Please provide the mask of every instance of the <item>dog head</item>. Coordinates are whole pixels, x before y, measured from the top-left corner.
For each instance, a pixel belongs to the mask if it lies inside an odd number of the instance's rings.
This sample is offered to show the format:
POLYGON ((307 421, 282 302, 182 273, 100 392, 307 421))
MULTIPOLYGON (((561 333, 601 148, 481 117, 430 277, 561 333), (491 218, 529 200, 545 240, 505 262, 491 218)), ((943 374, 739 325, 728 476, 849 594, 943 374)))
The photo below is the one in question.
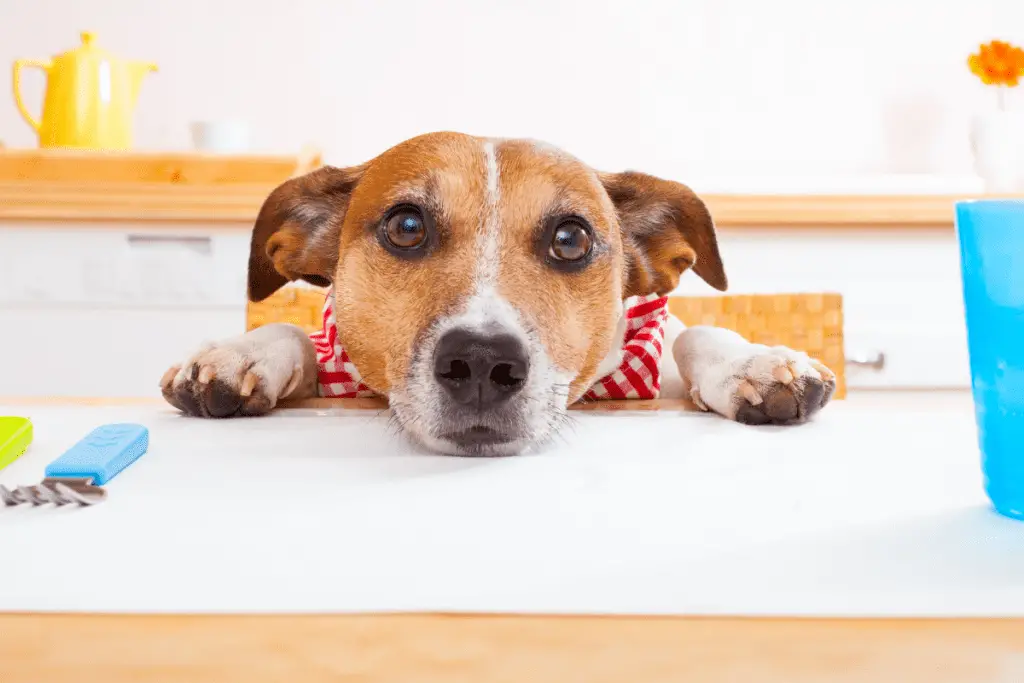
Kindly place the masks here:
POLYGON ((407 140, 359 167, 326 167, 284 183, 267 198, 254 227, 249 266, 249 297, 260 302, 289 281, 304 280, 320 286, 333 283, 339 338, 368 387, 387 397, 398 421, 412 437, 436 451, 493 456, 517 452, 550 436, 566 418, 566 407, 580 398, 597 378, 603 360, 621 343, 620 321, 625 297, 671 292, 689 267, 713 287, 723 291, 727 285, 711 218, 703 202, 686 186, 634 172, 611 174, 597 172, 560 150, 532 141, 485 139, 452 133, 435 133, 407 140))

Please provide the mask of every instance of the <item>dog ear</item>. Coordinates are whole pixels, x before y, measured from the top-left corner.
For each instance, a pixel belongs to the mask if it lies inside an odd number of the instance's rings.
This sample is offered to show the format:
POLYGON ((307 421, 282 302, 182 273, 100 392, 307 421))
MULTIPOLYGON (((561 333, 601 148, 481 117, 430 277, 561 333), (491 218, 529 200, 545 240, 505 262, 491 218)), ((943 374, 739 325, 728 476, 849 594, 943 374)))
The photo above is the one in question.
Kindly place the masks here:
POLYGON ((248 297, 253 302, 262 301, 290 281, 302 280, 318 286, 331 285, 337 263, 340 232, 351 195, 363 174, 365 166, 342 168, 326 166, 307 174, 288 180, 273 191, 263 204, 256 220, 252 235, 248 271, 248 297))
POLYGON ((617 174, 598 174, 615 207, 619 220, 627 268, 624 297, 653 294, 666 295, 677 287, 682 273, 690 267, 709 285, 720 291, 727 290, 727 281, 718 247, 713 221, 705 204, 686 185, 631 171, 617 174))

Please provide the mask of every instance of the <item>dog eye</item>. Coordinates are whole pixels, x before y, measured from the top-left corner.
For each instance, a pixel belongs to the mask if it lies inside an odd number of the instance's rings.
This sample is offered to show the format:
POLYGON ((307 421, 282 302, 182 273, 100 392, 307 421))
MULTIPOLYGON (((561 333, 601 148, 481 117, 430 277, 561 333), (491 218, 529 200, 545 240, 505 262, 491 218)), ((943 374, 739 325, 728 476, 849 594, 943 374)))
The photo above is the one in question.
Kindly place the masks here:
POLYGON ((414 208, 402 208, 391 214, 387 219, 384 226, 384 235, 388 243, 397 249, 406 250, 414 249, 422 245, 426 240, 427 232, 422 214, 414 208))
POLYGON ((554 231, 548 254, 554 259, 565 262, 578 262, 589 256, 593 243, 593 239, 589 229, 577 219, 566 219, 557 225, 554 231))

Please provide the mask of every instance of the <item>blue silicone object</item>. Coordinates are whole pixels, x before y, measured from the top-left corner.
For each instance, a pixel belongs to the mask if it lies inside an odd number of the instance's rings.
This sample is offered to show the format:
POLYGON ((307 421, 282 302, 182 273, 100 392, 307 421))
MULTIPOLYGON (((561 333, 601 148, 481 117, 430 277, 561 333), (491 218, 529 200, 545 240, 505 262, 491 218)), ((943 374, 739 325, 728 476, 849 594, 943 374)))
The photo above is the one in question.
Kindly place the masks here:
POLYGON ((1024 356, 1024 205, 1021 200, 960 201, 956 205, 956 227, 961 257, 961 268, 972 390, 985 490, 995 509, 1010 518, 1024 520, 1024 356))
POLYGON ((97 428, 45 468, 45 477, 91 477, 93 484, 102 486, 130 465, 147 451, 149 442, 149 433, 147 428, 141 425, 125 423, 126 424, 109 424, 97 428))

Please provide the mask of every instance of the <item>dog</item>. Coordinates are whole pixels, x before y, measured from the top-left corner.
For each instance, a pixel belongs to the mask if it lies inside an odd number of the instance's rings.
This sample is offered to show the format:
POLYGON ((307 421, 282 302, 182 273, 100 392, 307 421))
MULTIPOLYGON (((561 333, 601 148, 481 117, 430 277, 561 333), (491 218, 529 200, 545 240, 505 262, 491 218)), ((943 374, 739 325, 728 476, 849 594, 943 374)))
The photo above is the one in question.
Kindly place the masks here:
POLYGON ((282 183, 265 201, 254 224, 248 269, 248 298, 259 302, 294 280, 328 288, 323 330, 311 336, 292 324, 271 324, 207 346, 167 371, 159 382, 166 401, 186 414, 205 417, 253 416, 268 413, 283 398, 378 395, 386 398, 400 428, 427 450, 456 455, 495 456, 521 453, 546 442, 567 419, 567 407, 581 399, 687 397, 699 408, 745 424, 800 424, 827 405, 835 388, 835 373, 800 351, 751 343, 733 331, 705 326, 687 328, 667 311, 667 296, 689 269, 712 287, 723 292, 728 286, 712 218, 705 204, 686 185, 637 172, 599 173, 559 148, 529 140, 483 138, 443 131, 408 139, 361 165, 347 168, 325 167, 282 183))

